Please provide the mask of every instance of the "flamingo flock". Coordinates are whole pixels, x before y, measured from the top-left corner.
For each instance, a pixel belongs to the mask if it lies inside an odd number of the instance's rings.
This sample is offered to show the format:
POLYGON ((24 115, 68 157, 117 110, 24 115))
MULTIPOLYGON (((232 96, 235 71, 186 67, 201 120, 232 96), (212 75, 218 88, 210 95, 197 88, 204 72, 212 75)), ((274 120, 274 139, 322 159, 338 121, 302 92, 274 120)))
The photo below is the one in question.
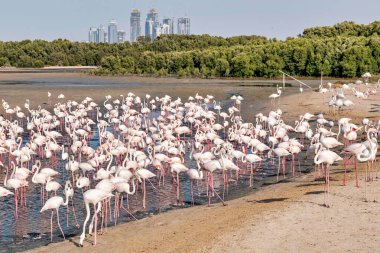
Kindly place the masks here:
MULTIPOLYGON (((58 101, 49 111, 38 104, 35 110, 28 99, 25 104, 25 114, 18 106, 13 109, 6 101, 2 101, 5 114, 0 119, 0 166, 6 170, 4 185, 0 187, 0 197, 12 196, 14 200, 14 218, 18 218, 20 206, 26 207, 28 188, 38 188, 40 199, 40 213, 51 211, 50 223, 51 237, 53 241, 53 218, 55 214, 59 230, 66 239, 60 221, 59 210, 63 208, 73 213, 78 228, 74 201, 83 201, 79 205, 86 212, 79 243, 83 247, 87 233, 94 235, 92 244, 96 245, 98 229, 103 231, 112 223, 116 224, 122 210, 134 218, 128 199, 132 197, 139 198, 142 209, 146 209, 149 202, 149 188, 158 193, 169 184, 174 189, 176 205, 183 205, 184 199, 181 194, 185 180, 189 180, 192 206, 196 194, 207 199, 210 206, 212 199, 219 199, 225 206, 224 193, 231 185, 246 180, 250 188, 254 185, 255 175, 266 175, 266 167, 274 167, 276 179, 296 176, 301 173, 301 157, 313 152, 318 176, 325 179, 325 205, 330 207, 329 190, 329 172, 332 165, 344 159, 344 172, 353 160, 357 171, 356 162, 367 162, 365 181, 373 180, 374 163, 377 151, 377 136, 380 124, 364 119, 361 126, 354 125, 349 118, 342 118, 337 122, 338 134, 333 131, 334 121, 326 119, 323 114, 316 115, 309 113, 302 114, 297 122, 287 124, 281 109, 271 111, 267 114, 256 113, 254 122, 244 122, 240 111, 245 99, 241 96, 232 95, 224 112, 220 102, 211 95, 202 96, 198 94, 189 97, 186 101, 166 95, 162 97, 153 97, 147 93, 143 98, 131 93, 114 98, 107 94, 104 102, 98 104, 88 96, 80 102, 66 99, 62 93, 58 97, 58 101), (366 134, 367 140, 363 142, 356 142, 361 133, 366 134)), ((277 96, 272 96, 273 101, 281 95, 281 89, 277 88, 277 96)), ((347 185, 345 173, 343 184, 347 185)), ((52 94, 48 93, 49 104, 52 94)))

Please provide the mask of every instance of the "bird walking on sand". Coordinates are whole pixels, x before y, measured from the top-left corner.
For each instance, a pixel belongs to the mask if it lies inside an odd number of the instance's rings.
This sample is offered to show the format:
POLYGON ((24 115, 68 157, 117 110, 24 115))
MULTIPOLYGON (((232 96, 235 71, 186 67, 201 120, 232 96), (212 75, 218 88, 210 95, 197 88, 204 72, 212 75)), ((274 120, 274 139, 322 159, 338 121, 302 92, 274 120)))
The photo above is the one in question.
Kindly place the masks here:
POLYGON ((329 194, 330 187, 330 183, 329 166, 330 166, 337 161, 342 160, 343 160, 342 157, 341 157, 334 152, 329 150, 323 150, 323 148, 322 144, 318 143, 316 149, 316 154, 314 158, 314 163, 318 165, 320 164, 325 165, 324 172, 325 170, 325 205, 326 207, 330 207, 329 194))
POLYGON ((46 202, 40 211, 41 213, 47 210, 52 210, 51 213, 50 227, 51 229, 51 240, 52 242, 53 234, 53 220, 54 210, 56 211, 57 219, 58 226, 61 232, 64 239, 65 241, 65 236, 63 232, 62 228, 60 224, 59 217, 59 210, 60 206, 66 206, 68 205, 69 197, 66 193, 66 201, 60 196, 54 196, 47 200, 46 202))

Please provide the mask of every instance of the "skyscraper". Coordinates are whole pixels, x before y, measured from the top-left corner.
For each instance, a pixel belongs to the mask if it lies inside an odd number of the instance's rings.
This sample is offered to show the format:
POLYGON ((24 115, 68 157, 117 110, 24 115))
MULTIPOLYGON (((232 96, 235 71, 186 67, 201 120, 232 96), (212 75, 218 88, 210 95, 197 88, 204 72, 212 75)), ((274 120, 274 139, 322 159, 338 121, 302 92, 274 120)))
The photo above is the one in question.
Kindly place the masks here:
POLYGON ((170 34, 170 26, 167 24, 163 24, 161 28, 161 34, 170 34))
POLYGON ((131 14, 130 21, 130 38, 131 42, 136 42, 138 37, 141 36, 141 28, 140 15, 140 11, 136 9, 134 9, 131 14))
POLYGON ((97 29, 93 27, 91 27, 89 31, 89 37, 88 41, 91 43, 96 43, 97 41, 97 29))
POLYGON ((160 28, 160 26, 158 18, 158 14, 156 10, 155 9, 151 9, 149 13, 147 15, 145 26, 145 37, 148 37, 152 39, 150 40, 154 40, 158 35, 158 31, 160 28))
POLYGON ((117 33, 117 42, 119 43, 123 43, 125 42, 126 32, 122 30, 119 30, 117 33))
POLYGON ((107 35, 105 30, 103 26, 104 25, 100 25, 98 29, 97 30, 97 37, 96 42, 99 43, 105 43, 106 41, 106 37, 107 35))
POLYGON ((170 18, 165 18, 164 20, 163 18, 162 34, 174 34, 174 20, 170 18))
POLYGON ((177 33, 180 34, 190 34, 190 18, 180 18, 178 19, 177 28, 177 33))
POLYGON ((111 20, 108 25, 108 42, 111 43, 117 43, 118 41, 118 35, 117 24, 115 20, 111 20))

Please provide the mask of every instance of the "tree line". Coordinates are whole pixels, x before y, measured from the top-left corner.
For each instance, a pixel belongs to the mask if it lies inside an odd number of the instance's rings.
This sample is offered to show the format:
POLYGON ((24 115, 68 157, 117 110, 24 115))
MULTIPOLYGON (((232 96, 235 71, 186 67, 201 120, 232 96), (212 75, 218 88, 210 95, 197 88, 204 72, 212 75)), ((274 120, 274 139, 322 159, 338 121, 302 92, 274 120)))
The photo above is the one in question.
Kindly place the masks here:
POLYGON ((366 25, 359 25, 352 22, 344 22, 330 27, 317 27, 305 29, 303 33, 297 37, 284 40, 269 39, 262 36, 239 36, 227 38, 207 35, 164 35, 152 42, 140 37, 137 43, 127 43, 117 44, 72 42, 60 39, 50 42, 39 40, 32 41, 28 40, 17 42, 0 42, 0 66, 30 67, 57 66, 101 66, 92 74, 105 75, 112 75, 135 74, 140 75, 194 77, 237 77, 241 78, 256 77, 273 77, 279 75, 278 69, 294 75, 303 76, 317 76, 321 74, 339 77, 352 77, 359 76, 365 72, 379 73, 380 67, 380 22, 376 22, 366 25))

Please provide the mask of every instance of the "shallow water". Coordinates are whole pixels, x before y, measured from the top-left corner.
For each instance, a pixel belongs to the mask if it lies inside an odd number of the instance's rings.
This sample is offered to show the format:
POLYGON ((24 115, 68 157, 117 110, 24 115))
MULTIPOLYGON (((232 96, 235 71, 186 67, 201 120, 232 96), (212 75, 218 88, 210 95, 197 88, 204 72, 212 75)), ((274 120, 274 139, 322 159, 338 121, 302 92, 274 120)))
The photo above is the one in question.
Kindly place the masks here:
MULTIPOLYGON (((45 245, 50 242, 50 210, 43 213, 39 212, 42 206, 40 198, 40 187, 30 182, 26 193, 27 199, 26 206, 20 206, 17 220, 15 218, 13 196, 0 199, 0 252, 20 251, 33 247, 45 245)), ((124 197, 124 206, 128 206, 135 217, 140 218, 177 208, 191 207, 190 181, 184 173, 180 175, 180 205, 176 199, 176 186, 173 186, 171 175, 167 173, 164 186, 158 187, 157 179, 151 180, 156 190, 147 181, 147 205, 145 211, 142 207, 142 200, 141 185, 138 189, 136 194, 128 197, 128 201, 124 197)), ((276 179, 274 176, 277 172, 277 161, 266 160, 254 174, 254 187, 249 187, 249 171, 245 169, 245 165, 241 165, 241 172, 236 183, 234 174, 230 176, 230 181, 227 186, 224 185, 221 173, 216 173, 214 185, 218 193, 226 200, 237 198, 256 190, 264 184, 274 183, 276 179)), ((148 88, 153 86, 166 89, 165 85, 153 83, 125 83, 118 81, 113 82, 88 80, 84 78, 78 79, 61 79, 53 80, 49 79, 27 80, 13 80, 0 81, 0 84, 30 85, 42 87, 53 87, 57 89, 71 87, 97 87, 101 89, 107 83, 107 89, 119 88, 146 87, 149 93, 155 92, 148 88)), ((243 118, 248 118, 257 113, 255 109, 268 96, 262 97, 263 91, 272 92, 273 88, 254 87, 240 88, 224 90, 225 97, 219 98, 224 109, 230 105, 229 99, 231 92, 241 94, 245 99, 243 107, 247 104, 251 105, 243 111, 243 118), (249 88, 249 95, 243 91, 249 88)), ((60 220, 64 233, 69 237, 81 233, 83 227, 75 228, 75 221, 70 202, 69 204, 68 220, 66 215, 67 207, 60 207, 60 220)), ((74 205, 79 224, 82 225, 85 216, 81 190, 75 189, 74 205)), ((207 204, 207 200, 205 182, 194 186, 194 199, 195 205, 202 205, 207 204)), ((58 159, 55 167, 61 174, 55 179, 64 187, 65 182, 69 177, 64 162, 58 159)), ((61 241, 62 237, 56 225, 56 216, 53 220, 54 231, 53 241, 61 241)), ((121 223, 133 220, 125 211, 121 211, 121 215, 117 223, 121 223)), ((195 162, 189 159, 190 150, 187 150, 185 164, 190 168, 196 168, 195 162)), ((89 144, 95 149, 98 144, 98 138, 97 133, 94 128, 94 133, 89 144)), ((301 171, 306 172, 310 167, 306 161, 301 161, 301 171)), ((183 93, 168 92, 172 97, 181 96, 186 100, 183 93)), ((0 178, 1 186, 6 172, 0 168, 0 178)), ((43 160, 42 167, 51 167, 50 161, 43 160)), ((107 225, 111 226, 115 224, 112 216, 107 225)), ((23 137, 24 145, 28 139, 28 135, 24 133, 23 137)), ((211 202, 219 202, 215 195, 211 202)), ((58 195, 63 196, 62 188, 58 191, 58 195)), ((287 162, 287 171, 290 171, 289 162, 287 162)), ((114 203, 112 199, 111 205, 113 213, 114 203)), ((7 161, 4 156, 2 160, 6 165, 7 161)), ((84 93, 80 95, 84 98, 88 94, 84 93)), ((208 87, 209 92, 212 94, 212 88, 208 87)), ((129 93, 128 88, 123 94, 129 93)))

